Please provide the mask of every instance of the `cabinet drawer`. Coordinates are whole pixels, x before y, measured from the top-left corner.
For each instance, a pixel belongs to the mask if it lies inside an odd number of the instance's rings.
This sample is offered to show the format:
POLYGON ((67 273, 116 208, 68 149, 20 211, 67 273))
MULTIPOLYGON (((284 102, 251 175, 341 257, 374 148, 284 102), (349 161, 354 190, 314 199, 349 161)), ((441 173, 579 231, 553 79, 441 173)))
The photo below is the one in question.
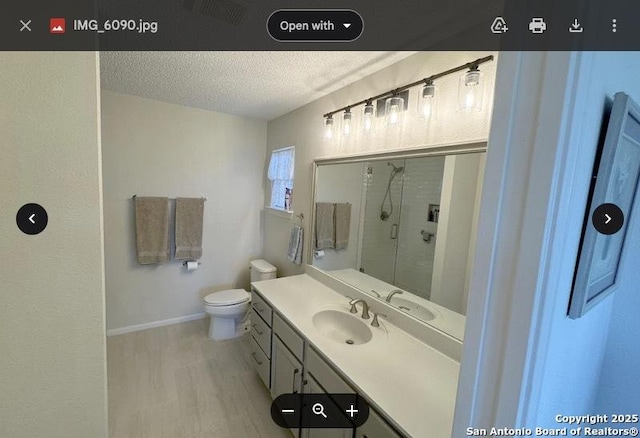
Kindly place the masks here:
POLYGON ((296 333, 278 314, 275 314, 273 318, 273 331, 284 343, 295 356, 299 360, 302 362, 303 358, 304 343, 303 338, 296 333))
POLYGON ((250 359, 259 375, 265 384, 267 388, 270 388, 270 361, 255 340, 256 339, 251 338, 250 343, 250 351, 251 359, 250 359))
POLYGON ((271 329, 259 315, 255 308, 252 312, 252 317, 251 321, 252 325, 251 333, 253 337, 258 344, 266 355, 267 357, 271 358, 271 329))
POLYGON ((328 393, 356 394, 355 392, 341 377, 337 372, 333 370, 317 352, 310 347, 307 350, 307 354, 305 362, 306 372, 310 373, 313 377, 324 389, 328 393))
POLYGON ((252 306, 255 311, 260 315, 270 328, 272 325, 272 309, 261 296, 254 291, 251 292, 252 298, 252 306))

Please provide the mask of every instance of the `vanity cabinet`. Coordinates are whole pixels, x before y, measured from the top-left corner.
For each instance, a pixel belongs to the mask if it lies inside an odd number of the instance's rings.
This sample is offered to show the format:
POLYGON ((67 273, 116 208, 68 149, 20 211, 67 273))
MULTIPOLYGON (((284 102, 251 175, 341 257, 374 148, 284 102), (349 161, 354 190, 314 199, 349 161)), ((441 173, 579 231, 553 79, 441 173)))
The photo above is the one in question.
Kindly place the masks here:
MULTIPOLYGON (((270 390, 272 400, 283 394, 297 393, 318 394, 322 393, 335 394, 357 394, 351 387, 331 365, 324 360, 320 353, 310 346, 301 335, 270 307, 264 299, 254 291, 252 295, 252 327, 250 343, 251 360, 260 376, 270 390)), ((371 407, 369 418, 363 426, 356 429, 308 429, 296 428, 291 430, 294 437, 311 438, 402 438, 371 407)), ((301 411, 307 412, 308 408, 301 411)))
POLYGON ((377 412, 370 408, 369 417, 364 425, 356 429, 355 438, 402 438, 401 435, 397 434, 382 418, 377 412))
POLYGON ((302 388, 302 375, 303 367, 301 362, 293 355, 282 341, 276 336, 273 337, 273 347, 271 363, 272 370, 271 375, 271 396, 274 399, 280 395, 290 393, 300 393, 302 388))
MULTIPOLYGON (((307 428, 301 430, 300 438, 353 438, 353 429, 311 429, 307 428)), ((322 394, 326 392, 318 382, 313 378, 311 374, 306 373, 303 382, 303 392, 306 394, 322 394)), ((302 408, 303 415, 308 414, 309 410, 308 408, 302 408)))
POLYGON ((251 338, 249 344, 249 348, 252 362, 254 367, 267 388, 271 388, 271 379, 272 331, 271 327, 272 319, 272 310, 260 296, 253 291, 251 303, 252 304, 251 319, 251 338))

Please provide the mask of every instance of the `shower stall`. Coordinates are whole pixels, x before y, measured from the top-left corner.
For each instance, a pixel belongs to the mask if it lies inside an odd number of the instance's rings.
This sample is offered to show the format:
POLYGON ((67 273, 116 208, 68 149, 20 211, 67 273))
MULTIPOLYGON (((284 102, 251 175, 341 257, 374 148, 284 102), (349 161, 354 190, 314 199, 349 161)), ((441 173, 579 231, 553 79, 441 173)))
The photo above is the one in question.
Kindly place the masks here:
POLYGON ((360 261, 360 271, 370 274, 381 280, 418 295, 426 299, 430 298, 437 233, 437 226, 445 160, 444 156, 366 162, 364 176, 364 192, 365 203, 362 227, 360 261))

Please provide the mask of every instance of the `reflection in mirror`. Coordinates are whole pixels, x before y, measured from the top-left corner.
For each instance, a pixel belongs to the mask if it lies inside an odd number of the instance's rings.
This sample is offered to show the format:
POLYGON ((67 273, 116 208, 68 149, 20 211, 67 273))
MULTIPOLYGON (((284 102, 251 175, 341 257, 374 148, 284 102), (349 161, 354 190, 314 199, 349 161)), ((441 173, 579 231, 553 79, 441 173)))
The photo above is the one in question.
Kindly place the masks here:
POLYGON ((484 167, 484 152, 402 158, 389 157, 364 161, 319 163, 316 171, 314 255, 313 265, 328 272, 333 276, 461 340, 463 336, 478 213, 481 185, 484 167))

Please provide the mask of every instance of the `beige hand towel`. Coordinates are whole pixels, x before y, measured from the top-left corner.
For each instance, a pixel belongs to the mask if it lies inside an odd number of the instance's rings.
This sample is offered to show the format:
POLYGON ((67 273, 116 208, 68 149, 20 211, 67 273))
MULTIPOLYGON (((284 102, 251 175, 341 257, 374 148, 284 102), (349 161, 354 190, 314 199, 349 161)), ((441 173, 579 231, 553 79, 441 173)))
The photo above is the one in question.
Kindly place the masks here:
POLYGON ((139 264, 153 264, 166 263, 169 258, 169 200, 165 197, 134 197, 135 209, 135 221, 136 237, 137 259, 139 264))
POLYGON ((350 231, 350 227, 351 203, 337 203, 335 206, 335 249, 346 249, 349 243, 350 231))
POLYGON ((335 235, 334 234, 335 230, 334 223, 334 203, 317 202, 316 205, 315 228, 315 245, 316 249, 323 249, 334 248, 335 235))
POLYGON ((203 216, 204 204, 204 198, 176 198, 175 240, 176 249, 175 252, 175 259, 181 260, 188 259, 199 259, 202 255, 203 216))

